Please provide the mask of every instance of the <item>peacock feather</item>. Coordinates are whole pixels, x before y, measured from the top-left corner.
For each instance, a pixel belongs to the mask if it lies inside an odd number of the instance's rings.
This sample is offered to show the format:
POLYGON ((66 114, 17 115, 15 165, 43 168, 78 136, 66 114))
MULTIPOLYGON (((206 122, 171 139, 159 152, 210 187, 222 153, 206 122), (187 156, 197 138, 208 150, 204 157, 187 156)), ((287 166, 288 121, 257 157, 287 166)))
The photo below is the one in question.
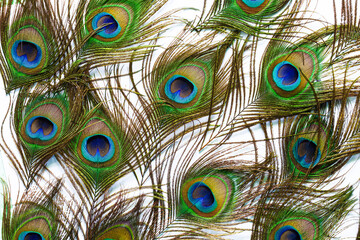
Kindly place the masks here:
POLYGON ((3 182, 4 192, 4 208, 2 226, 2 239, 20 239, 24 240, 29 239, 74 239, 74 234, 77 224, 71 220, 69 220, 67 214, 71 213, 70 208, 66 209, 68 206, 56 205, 62 201, 59 195, 59 190, 61 187, 61 181, 49 183, 47 188, 32 189, 31 191, 25 193, 17 202, 16 207, 12 210, 9 190, 3 182))
POLYGON ((285 190, 282 186, 277 187, 263 196, 264 197, 260 202, 261 206, 255 216, 255 221, 253 227, 253 234, 252 238, 257 239, 327 239, 334 236, 339 226, 338 225, 342 219, 342 215, 337 212, 348 212, 354 201, 350 199, 352 191, 352 189, 339 189, 337 193, 320 191, 314 191, 310 194, 307 190, 301 187, 287 185, 285 190), (311 203, 303 200, 307 198, 312 199, 311 203), (284 198, 284 193, 288 196, 284 198))
POLYGON ((145 71, 143 75, 149 90, 149 98, 153 100, 157 110, 156 116, 164 128, 178 124, 182 125, 187 122, 192 121, 194 117, 199 118, 199 117, 212 115, 221 105, 224 101, 227 84, 226 82, 229 72, 228 64, 222 66, 225 52, 232 41, 228 39, 218 43, 213 43, 214 36, 206 36, 199 41, 186 29, 185 29, 156 60, 153 67, 149 72, 145 71), (188 37, 198 42, 194 44, 184 44, 183 39, 188 37))
POLYGON ((278 0, 211 0, 183 2, 171 0, 0 0, 0 70, 3 90, 0 167, 2 189, 1 240, 81 240, 225 239, 290 240, 360 239, 358 157, 360 147, 359 16, 357 0, 332 1, 278 0), (330 11, 324 12, 323 6, 332 6, 330 11))
POLYGON ((301 19, 298 15, 303 1, 275 0, 214 0, 208 13, 205 9, 203 15, 204 17, 203 22, 199 25, 198 29, 211 29, 222 32, 225 31, 233 31, 239 33, 243 32, 250 35, 257 35, 261 34, 268 35, 270 30, 276 29, 277 25, 282 25, 282 22, 290 19, 295 22, 297 18, 301 19))
POLYGON ((3 51, 2 61, 3 71, 3 79, 5 87, 9 90, 41 81, 47 81, 61 70, 64 64, 63 56, 69 50, 63 47, 69 45, 70 41, 66 30, 59 20, 59 16, 55 12, 55 8, 51 5, 49 1, 24 1, 14 2, 10 0, 1 2, 1 21, 5 23, 1 27, 1 43, 3 51), (49 15, 49 11, 53 13, 49 15))
POLYGON ((148 21, 168 0, 155 1, 149 0, 143 1, 139 0, 107 1, 108 0, 100 1, 97 0, 91 1, 84 0, 79 2, 79 6, 77 10, 77 22, 80 34, 77 39, 79 47, 80 60, 92 67, 100 67, 121 62, 128 62, 143 58, 151 49, 146 44, 155 39, 172 23, 165 18, 170 17, 170 13, 165 14, 161 19, 154 19, 150 22, 148 21), (104 53, 107 56, 106 64, 104 61, 104 53))

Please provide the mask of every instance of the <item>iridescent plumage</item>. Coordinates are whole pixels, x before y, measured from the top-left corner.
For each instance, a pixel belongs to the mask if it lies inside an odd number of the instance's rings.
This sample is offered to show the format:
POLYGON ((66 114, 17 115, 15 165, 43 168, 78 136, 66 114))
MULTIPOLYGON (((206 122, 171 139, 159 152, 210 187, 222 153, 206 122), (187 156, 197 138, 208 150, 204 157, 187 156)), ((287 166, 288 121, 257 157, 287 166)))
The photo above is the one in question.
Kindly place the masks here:
POLYGON ((358 225, 356 208, 358 185, 357 181, 341 183, 348 178, 347 172, 356 171, 360 142, 359 26, 353 0, 346 0, 341 3, 341 16, 321 21, 311 10, 313 6, 302 0, 211 0, 182 2, 173 0, 68 0, 60 1, 38 0, 3 0, 0 4, 0 69, 5 91, 11 101, 2 125, 0 146, 6 169, 3 185, 4 205, 1 231, 3 240, 45 240, 66 239, 125 240, 184 239, 323 240, 341 236, 344 230, 358 225), (9 187, 21 197, 11 200, 9 187), (197 11, 190 6, 200 3, 197 11), (181 8, 174 7, 175 3, 183 4, 181 8))

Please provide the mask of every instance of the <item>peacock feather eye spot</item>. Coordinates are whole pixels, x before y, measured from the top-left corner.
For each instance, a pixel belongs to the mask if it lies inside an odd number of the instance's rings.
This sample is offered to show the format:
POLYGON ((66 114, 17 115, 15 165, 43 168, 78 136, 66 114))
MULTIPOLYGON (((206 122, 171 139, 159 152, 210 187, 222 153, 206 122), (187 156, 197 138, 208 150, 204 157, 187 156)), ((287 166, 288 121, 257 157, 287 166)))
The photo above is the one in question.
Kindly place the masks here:
POLYGON ((292 64, 288 62, 284 61, 276 65, 273 71, 273 78, 277 86, 281 89, 285 91, 292 91, 296 89, 300 84, 301 80, 300 79, 300 75, 298 69, 292 64))
POLYGON ((174 93, 179 92, 180 97, 184 98, 189 96, 193 91, 194 90, 194 86, 190 81, 183 77, 177 77, 171 84, 171 92, 174 93))
POLYGON ((23 73, 28 74, 36 74, 40 72, 46 64, 47 60, 47 46, 44 37, 38 29, 30 25, 22 28, 11 38, 8 44, 8 48, 9 59, 12 64, 14 68, 23 73))
POLYGON ((195 190, 193 191, 192 196, 194 198, 201 199, 201 203, 204 207, 208 207, 214 204, 215 200, 215 199, 210 189, 205 185, 206 186, 197 186, 195 190))
POLYGON ((118 28, 119 30, 119 25, 115 19, 110 15, 108 15, 101 18, 98 23, 98 27, 103 26, 101 25, 106 25, 104 28, 105 28, 105 33, 109 34, 114 33, 118 28), (105 24, 109 24, 107 25, 105 24))
POLYGON ((37 133, 35 132, 40 131, 42 130, 44 135, 48 135, 52 132, 54 128, 54 124, 51 121, 44 117, 36 117, 33 121, 31 125, 31 132, 33 133, 37 133))
POLYGON ((217 206, 217 204, 214 196, 210 188, 205 184, 201 182, 195 182, 190 188, 188 192, 188 196, 189 200, 196 208, 202 212, 208 213, 213 211, 217 206))
POLYGON ((18 240, 45 240, 45 239, 40 233, 32 231, 24 231, 19 234, 18 240))
POLYGON ((237 4, 245 13, 250 14, 255 14, 263 10, 268 4, 269 0, 237 0, 236 2, 237 4))
POLYGON ((14 240, 44 240, 53 239, 52 236, 51 232, 52 220, 47 218, 44 216, 36 216, 29 219, 22 223, 22 225, 18 227, 18 228, 11 239, 14 240))
POLYGON ((110 146, 109 140, 104 136, 100 135, 94 135, 96 136, 91 136, 87 141, 87 151, 93 156, 95 156, 98 152, 102 157, 104 156, 109 152, 110 146))
POLYGON ((303 216, 301 213, 301 216, 292 215, 291 217, 284 219, 280 219, 275 223, 270 225, 273 225, 268 234, 267 240, 271 240, 312 240, 319 239, 320 233, 320 228, 318 220, 319 219, 313 218, 310 216, 303 216))
POLYGON ((282 84, 285 85, 291 85, 295 83, 298 79, 299 77, 299 73, 296 68, 291 64, 287 64, 289 63, 282 65, 279 69, 278 73, 278 77, 282 78, 283 80, 282 84))
POLYGON ((311 141, 307 140, 302 140, 298 145, 298 154, 300 157, 304 157, 306 163, 310 163, 314 161, 313 160, 315 156, 316 147, 317 147, 315 143, 311 141))
POLYGON ((265 0, 243 0, 241 1, 249 7, 254 8, 258 7, 262 4, 263 4, 265 0))
POLYGON ((120 151, 121 153, 119 142, 117 136, 110 126, 107 120, 101 118, 95 117, 87 122, 78 138, 77 138, 75 143, 76 145, 77 156, 80 158, 83 163, 89 166, 96 168, 108 167, 111 166, 120 159, 120 151))
POLYGON ((109 137, 105 135, 100 134, 96 134, 86 137, 82 142, 82 153, 83 157, 89 161, 96 163, 101 163, 109 161, 114 155, 115 153, 115 146, 113 140, 109 137))
POLYGON ((115 4, 98 8, 94 10, 87 16, 87 20, 86 27, 88 32, 97 31, 93 37, 97 40, 104 42, 111 42, 120 40, 128 28, 131 22, 132 18, 132 10, 128 6, 124 5, 115 5, 115 4))
POLYGON ((26 57, 28 62, 33 62, 38 54, 37 48, 35 44, 27 41, 18 41, 14 44, 16 47, 16 54, 21 57, 24 56, 26 57))
POLYGON ((294 230, 290 229, 292 230, 287 230, 287 231, 283 233, 280 239, 281 240, 301 240, 301 238, 298 232, 294 230))
POLYGON ((228 187, 232 184, 229 178, 225 175, 209 175, 211 176, 206 176, 194 178, 184 183, 181 189, 181 198, 186 207, 185 211, 188 211, 192 214, 198 217, 209 218, 213 218, 217 216, 227 205, 229 203, 232 189, 228 187))
POLYGON ((31 118, 30 118, 26 125, 26 132, 28 136, 29 137, 33 139, 38 139, 42 141, 47 141, 52 139, 56 134, 58 129, 57 125, 47 118, 42 116, 35 116, 31 118))
POLYGON ((162 74, 157 76, 157 78, 163 78, 162 82, 159 82, 158 89, 158 93, 159 100, 165 100, 172 105, 172 107, 179 109, 183 109, 192 107, 201 99, 203 90, 206 86, 205 82, 210 81, 211 72, 210 73, 207 65, 200 62, 193 62, 195 63, 184 65, 178 67, 173 71, 167 74, 164 78, 162 74))
POLYGON ((187 78, 183 76, 179 75, 175 75, 169 79, 165 85, 165 93, 168 98, 173 101, 177 103, 184 104, 186 104, 190 102, 195 98, 198 91, 198 90, 195 84, 193 83, 187 78))
POLYGON ((316 143, 310 140, 303 138, 299 138, 295 144, 293 148, 293 154, 296 160, 301 166, 305 168, 309 168, 311 166, 315 166, 319 161, 321 157, 321 152, 318 148, 316 143), (317 152, 315 151, 318 150, 317 152))
POLYGON ((281 227, 275 234, 275 240, 302 240, 300 233, 293 227, 288 225, 281 227))
POLYGON ((29 149, 36 151, 41 146, 48 146, 56 142, 64 131, 64 127, 66 126, 69 115, 67 112, 66 102, 58 101, 58 99, 47 99, 41 101, 37 103, 33 102, 29 107, 29 109, 26 109, 24 118, 19 129, 19 132, 23 140, 28 144, 29 149))
POLYGON ((291 98, 296 96, 306 89, 309 84, 314 81, 318 73, 319 68, 318 63, 318 58, 316 54, 309 49, 298 48, 293 52, 281 55, 272 60, 265 68, 265 78, 267 82, 276 95, 285 98, 291 98))
POLYGON ((23 67, 31 69, 38 67, 41 61, 42 57, 42 52, 41 47, 34 43, 29 41, 21 40, 17 40, 13 45, 11 51, 12 57, 15 62, 19 65, 19 68, 23 67))
POLYGON ((42 240, 42 238, 40 234, 33 232, 29 232, 31 233, 27 233, 24 238, 24 240, 42 240))
POLYGON ((113 38, 117 36, 121 31, 121 28, 119 24, 116 20, 111 14, 104 12, 98 14, 94 17, 92 21, 92 25, 93 29, 96 29, 102 27, 102 30, 97 34, 100 36, 104 38, 113 38))

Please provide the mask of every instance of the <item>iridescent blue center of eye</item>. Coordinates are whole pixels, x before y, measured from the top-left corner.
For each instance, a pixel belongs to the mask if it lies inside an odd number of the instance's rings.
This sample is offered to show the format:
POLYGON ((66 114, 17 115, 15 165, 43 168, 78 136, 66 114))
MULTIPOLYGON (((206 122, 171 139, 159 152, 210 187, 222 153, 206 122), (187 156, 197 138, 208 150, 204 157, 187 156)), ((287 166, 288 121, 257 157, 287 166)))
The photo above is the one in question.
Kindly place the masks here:
POLYGON ((102 29, 97 34, 102 37, 105 38, 113 38, 117 36, 121 31, 121 28, 119 24, 116 20, 111 14, 104 12, 98 14, 93 18, 92 23, 92 27, 94 30, 100 28, 102 29))
POLYGON ((263 4, 265 0, 243 0, 241 1, 249 7, 254 8, 258 7, 262 4, 263 4))
POLYGON ((275 240, 302 240, 301 236, 297 230, 294 227, 287 225, 282 227, 275 233, 275 240))
POLYGON ((23 67, 31 69, 35 68, 40 64, 42 57, 42 51, 40 47, 36 44, 32 42, 24 40, 17 40, 12 46, 11 50, 11 54, 14 61, 21 67, 23 66, 23 67))
POLYGON ((38 139, 43 141, 47 141, 53 138, 56 134, 58 129, 57 125, 47 118, 42 116, 35 116, 31 118, 30 118, 26 125, 25 131, 28 136, 33 139, 38 139))
POLYGON ((92 162, 99 163, 105 162, 110 160, 114 155, 115 151, 115 148, 113 140, 109 137, 105 135, 99 134, 95 135, 93 135, 85 138, 82 142, 82 153, 85 159, 86 159, 92 162))
POLYGON ((215 197, 212 192, 210 188, 205 184, 201 182, 196 182, 189 188, 188 193, 188 198, 191 203, 200 211, 205 213, 209 213, 215 210, 217 206, 217 203, 215 197))
POLYGON ((185 104, 190 102, 195 98, 198 91, 198 90, 195 84, 193 84, 190 80, 185 77, 181 75, 175 75, 172 77, 166 82, 165 87, 165 93, 168 98, 178 103, 185 104))
POLYGON ((25 231, 23 232, 19 235, 19 236, 18 240, 45 240, 40 233, 29 231, 25 231))
POLYGON ((296 160, 301 166, 305 168, 309 168, 311 166, 315 166, 319 161, 321 157, 321 152, 319 148, 318 150, 317 148, 317 144, 314 142, 310 140, 303 138, 299 138, 295 144, 293 148, 293 154, 296 160))
POLYGON ((277 86, 281 89, 285 91, 292 91, 296 89, 300 84, 301 82, 300 75, 298 70, 294 65, 289 62, 285 61, 283 61, 276 65, 273 71, 272 75, 275 82, 277 86))

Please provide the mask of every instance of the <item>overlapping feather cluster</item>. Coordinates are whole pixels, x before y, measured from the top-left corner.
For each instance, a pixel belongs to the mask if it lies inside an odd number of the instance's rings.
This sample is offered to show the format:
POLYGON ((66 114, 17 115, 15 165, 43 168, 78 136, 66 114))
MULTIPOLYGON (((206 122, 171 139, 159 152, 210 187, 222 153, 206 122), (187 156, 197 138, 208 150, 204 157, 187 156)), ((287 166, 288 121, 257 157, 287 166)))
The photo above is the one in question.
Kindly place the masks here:
POLYGON ((356 1, 328 2, 337 6, 334 12, 334 23, 319 19, 310 8, 312 2, 303 0, 199 0, 204 8, 197 11, 191 8, 172 8, 173 0, 81 0, 77 1, 23 0, 2 0, 0 4, 0 37, 1 43, 0 70, 6 92, 11 98, 9 109, 4 114, 1 147, 7 162, 21 184, 19 188, 5 176, 3 181, 2 240, 41 240, 68 239, 107 240, 164 239, 234 239, 309 240, 332 239, 349 227, 358 231, 358 213, 352 218, 358 197, 354 189, 357 185, 340 185, 344 178, 342 170, 356 161, 360 146, 360 83, 359 79, 360 33, 356 1), (191 19, 185 18, 184 13, 197 14, 191 19), (9 196, 17 190, 19 196, 15 199, 9 196))

